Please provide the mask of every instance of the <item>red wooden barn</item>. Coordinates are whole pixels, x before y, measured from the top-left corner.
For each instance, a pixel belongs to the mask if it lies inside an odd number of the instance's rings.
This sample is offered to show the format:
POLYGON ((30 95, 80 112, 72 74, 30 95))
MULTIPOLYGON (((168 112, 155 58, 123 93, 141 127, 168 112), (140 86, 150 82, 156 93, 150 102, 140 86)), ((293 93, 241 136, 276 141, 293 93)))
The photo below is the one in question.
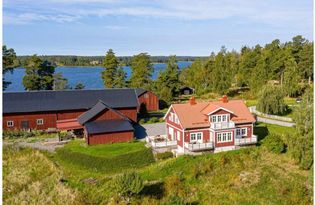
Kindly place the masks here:
POLYGON ((157 95, 150 91, 140 88, 136 89, 135 89, 139 102, 139 109, 145 109, 148 111, 158 111, 159 109, 159 99, 157 95))
POLYGON ((25 130, 35 129, 42 130, 50 129, 65 130, 72 130, 83 129, 88 144, 96 144, 114 142, 119 142, 132 140, 134 136, 133 131, 133 123, 137 122, 137 112, 139 108, 139 104, 137 95, 135 89, 105 89, 101 90, 79 90, 57 91, 35 91, 25 92, 3 93, 3 126, 4 130, 24 129, 25 130))

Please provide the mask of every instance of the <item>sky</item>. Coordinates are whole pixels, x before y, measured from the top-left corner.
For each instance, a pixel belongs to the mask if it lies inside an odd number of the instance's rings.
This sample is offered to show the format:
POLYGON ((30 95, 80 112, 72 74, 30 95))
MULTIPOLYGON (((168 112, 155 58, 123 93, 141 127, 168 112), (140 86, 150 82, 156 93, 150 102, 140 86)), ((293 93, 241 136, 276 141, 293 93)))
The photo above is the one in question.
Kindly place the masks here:
POLYGON ((301 35, 313 42, 313 7, 312 0, 194 0, 50 0, 3 0, 3 43, 16 51, 17 55, 104 55, 110 47, 119 56, 129 56, 144 52, 153 55, 208 56, 212 52, 218 52, 223 45, 229 50, 239 50, 243 46, 254 46, 258 44, 263 45, 279 38, 282 42, 289 41, 293 36, 301 35))

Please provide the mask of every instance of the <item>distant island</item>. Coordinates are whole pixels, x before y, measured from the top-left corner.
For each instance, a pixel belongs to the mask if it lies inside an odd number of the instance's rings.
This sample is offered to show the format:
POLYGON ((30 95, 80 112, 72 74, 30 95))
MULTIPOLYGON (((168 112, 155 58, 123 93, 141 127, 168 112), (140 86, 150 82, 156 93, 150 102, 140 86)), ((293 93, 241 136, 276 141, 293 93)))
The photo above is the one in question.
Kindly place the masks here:
MULTIPOLYGON (((58 66, 90 66, 88 67, 95 66, 101 66, 103 65, 103 61, 105 56, 86 56, 64 55, 40 55, 42 56, 37 56, 42 60, 46 60, 55 64, 58 66)), ((176 56, 177 61, 194 61, 197 59, 205 59, 208 57, 204 56, 176 56)), ((167 63, 169 56, 150 56, 150 61, 153 63, 167 63)), ((131 61, 132 56, 118 56, 117 58, 122 65, 129 66, 131 61)), ((26 55, 22 56, 17 56, 17 60, 18 60, 20 65, 23 65, 26 60, 26 59, 30 57, 29 55, 26 55)))

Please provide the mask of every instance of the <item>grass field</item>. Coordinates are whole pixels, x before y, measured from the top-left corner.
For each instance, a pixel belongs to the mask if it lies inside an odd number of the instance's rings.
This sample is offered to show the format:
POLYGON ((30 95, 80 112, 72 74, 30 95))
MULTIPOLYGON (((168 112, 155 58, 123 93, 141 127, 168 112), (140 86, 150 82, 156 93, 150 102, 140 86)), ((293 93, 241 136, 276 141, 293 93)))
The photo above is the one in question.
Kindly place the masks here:
MULTIPOLYGON (((49 199, 42 198, 47 192, 48 198, 52 198, 56 204, 62 204, 66 198, 68 204, 129 204, 119 198, 112 188, 113 178, 117 175, 131 169, 139 173, 145 182, 144 188, 139 195, 131 198, 131 204, 172 204, 180 204, 178 198, 188 204, 311 204, 313 199, 313 178, 312 171, 303 171, 291 160, 288 153, 280 154, 275 154, 267 151, 263 145, 249 148, 215 154, 209 154, 198 156, 185 156, 152 162, 144 154, 133 157, 134 153, 147 151, 142 142, 122 143, 87 147, 81 141, 73 141, 63 148, 65 155, 43 153, 28 149, 21 149, 15 150, 9 147, 4 153, 4 188, 5 202, 14 202, 19 204, 31 199, 35 202, 45 203, 49 199), (100 157, 107 162, 101 166, 111 166, 112 161, 119 166, 113 170, 99 169, 99 165, 89 161, 98 161, 100 157), (26 188, 37 183, 45 185, 42 190, 26 188), (146 162, 138 166, 131 166, 135 162, 146 162), (81 157, 80 160, 72 160, 73 157, 81 157), (22 198, 30 192, 29 198, 22 198), (73 151, 82 155, 72 155, 73 151), (88 161, 84 160, 86 156, 90 157, 88 161), (174 203, 174 195, 178 202, 174 203), (124 161, 118 161, 121 156, 124 161), (125 154, 131 156, 129 159, 125 154), (127 159, 128 164, 124 164, 127 159), (22 195, 20 190, 24 190, 22 195)), ((255 134, 259 135, 259 139, 267 138, 269 133, 276 133, 286 136, 294 131, 294 128, 290 128, 260 123, 255 129, 255 134)))

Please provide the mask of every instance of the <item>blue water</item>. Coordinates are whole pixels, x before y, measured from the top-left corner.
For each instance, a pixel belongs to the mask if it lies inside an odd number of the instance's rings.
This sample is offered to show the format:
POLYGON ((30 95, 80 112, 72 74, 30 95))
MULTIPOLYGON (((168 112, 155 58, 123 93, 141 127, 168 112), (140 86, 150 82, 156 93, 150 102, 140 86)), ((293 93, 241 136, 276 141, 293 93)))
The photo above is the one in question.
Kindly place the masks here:
MULTIPOLYGON (((74 88, 77 83, 82 83, 85 85, 85 89, 97 89, 104 88, 103 82, 101 77, 101 73, 104 68, 100 67, 58 67, 55 69, 55 73, 62 73, 63 77, 67 78, 70 86, 74 88)), ((6 92, 11 91, 24 91, 24 87, 22 83, 23 78, 25 74, 25 68, 19 68, 15 69, 13 73, 6 73, 4 76, 6 81, 12 82, 11 83, 6 90, 6 92)), ((154 70, 152 77, 152 79, 156 79, 160 71, 166 69, 166 64, 153 64, 154 70)), ((190 66, 193 62, 182 61, 177 63, 180 69, 190 66)), ((124 69, 127 74, 127 78, 129 78, 131 74, 131 69, 129 66, 125 66, 124 69)))

